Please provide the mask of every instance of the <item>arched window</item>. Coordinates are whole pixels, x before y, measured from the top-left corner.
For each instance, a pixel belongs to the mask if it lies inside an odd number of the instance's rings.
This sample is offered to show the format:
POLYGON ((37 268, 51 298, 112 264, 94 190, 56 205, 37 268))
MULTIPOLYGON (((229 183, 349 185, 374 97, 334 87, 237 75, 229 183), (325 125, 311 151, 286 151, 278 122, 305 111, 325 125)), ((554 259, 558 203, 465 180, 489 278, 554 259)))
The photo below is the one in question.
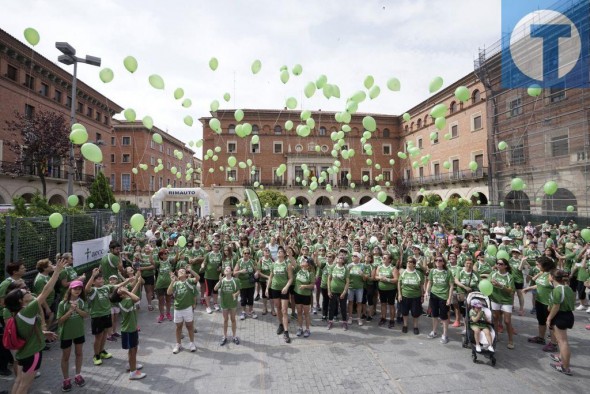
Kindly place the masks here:
POLYGON ((422 127, 422 121, 423 120, 419 119, 417 121, 417 127, 418 129, 422 127))
POLYGON ((230 124, 228 127, 228 133, 230 134, 234 134, 236 133, 235 129, 235 125, 234 124, 230 124))
POLYGON ((386 128, 383 131, 383 138, 390 138, 390 130, 386 128))
POLYGON ((473 104, 477 104, 481 99, 481 95, 479 89, 478 91, 477 89, 473 91, 472 96, 472 102, 473 104))
POLYGON ((410 130, 414 130, 414 122, 412 122, 410 128, 410 130))
POLYGON ((454 100, 450 105, 450 113, 452 114, 456 112, 457 110, 457 104, 454 100))
POLYGON ((428 124, 428 115, 426 115, 424 119, 424 123, 423 124, 425 128, 428 124))
POLYGON ((276 125, 274 128, 274 133, 277 134, 282 134, 282 127, 280 125, 276 125))
POLYGON ((252 134, 258 134, 259 132, 259 126, 255 124, 253 125, 252 126, 252 134))
POLYGON ((321 136, 325 136, 327 132, 326 127, 322 126, 319 129, 319 135, 321 136))
POLYGON ((407 133, 409 130, 409 128, 407 124, 405 127, 405 132, 407 133))

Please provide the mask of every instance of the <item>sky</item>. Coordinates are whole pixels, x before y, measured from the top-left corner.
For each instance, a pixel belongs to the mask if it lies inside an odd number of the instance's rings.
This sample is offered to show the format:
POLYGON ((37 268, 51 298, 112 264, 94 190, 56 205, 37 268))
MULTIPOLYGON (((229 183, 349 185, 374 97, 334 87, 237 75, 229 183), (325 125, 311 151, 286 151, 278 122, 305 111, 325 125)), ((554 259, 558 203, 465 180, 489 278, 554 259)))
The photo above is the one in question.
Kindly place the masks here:
MULTIPOLYGON (((78 78, 124 108, 134 108, 139 119, 147 115, 153 117, 155 126, 186 142, 202 139, 202 128, 197 118, 208 116, 211 100, 218 99, 221 109, 248 108, 282 109, 288 96, 298 99, 298 109, 337 111, 344 110, 347 97, 362 89, 365 77, 370 74, 381 89, 380 97, 361 103, 359 112, 400 114, 429 97, 428 84, 434 77, 441 76, 448 85, 470 72, 479 50, 498 42, 501 32, 501 0, 283 0, 219 0, 215 1, 159 0, 19 0, 3 2, 0 17, 0 27, 23 42, 23 30, 31 26, 39 32, 42 40, 33 49, 57 63, 59 52, 55 47, 55 41, 67 41, 76 49, 78 56, 93 55, 103 58, 101 68, 83 64, 78 67, 78 78), (316 79, 325 73, 329 83, 339 85, 341 98, 328 100, 319 92, 309 100, 302 94, 305 84, 316 79), (286 65, 290 71, 295 64, 301 64, 303 71, 300 76, 291 75, 287 85, 280 82, 280 67, 286 65), (193 104, 185 109, 172 95, 180 86, 193 104), (165 90, 154 89, 147 81, 150 74, 159 74, 165 81, 165 90), (123 59, 130 55, 137 59, 139 66, 135 73, 130 73, 123 67, 123 59), (108 83, 100 81, 99 72, 105 66, 114 70, 114 79, 108 83), (387 90, 386 82, 391 76, 401 80, 401 92, 387 90), (256 76, 249 69, 256 58, 262 62, 262 70, 256 76), (220 64, 215 72, 209 68, 209 60, 215 56, 220 64), (195 119, 191 128, 182 121, 188 115, 195 119), (226 91, 232 96, 229 102, 222 100, 226 91)), ((58 64, 71 73, 73 66, 58 64)))

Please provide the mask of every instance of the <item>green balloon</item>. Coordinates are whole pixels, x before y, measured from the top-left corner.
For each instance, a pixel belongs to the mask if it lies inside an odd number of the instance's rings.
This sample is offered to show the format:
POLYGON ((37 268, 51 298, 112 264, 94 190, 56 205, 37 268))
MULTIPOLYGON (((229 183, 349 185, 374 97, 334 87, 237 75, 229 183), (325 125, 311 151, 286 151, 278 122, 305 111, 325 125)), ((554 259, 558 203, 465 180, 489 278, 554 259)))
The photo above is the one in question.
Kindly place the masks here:
POLYGON ((119 212, 121 207, 119 203, 116 203, 112 204, 111 208, 114 213, 118 213, 119 212))
POLYGON ((84 158, 95 163, 101 163, 102 161, 102 152, 98 146, 92 143, 84 143, 81 148, 81 152, 84 158))
POLYGON ((542 91, 542 87, 536 84, 532 84, 527 90, 527 94, 532 97, 537 97, 541 95, 542 91))
POLYGON ((407 159, 407 155, 403 152, 398 152, 397 154, 400 159, 407 159))
POLYGON ((566 209, 568 213, 569 212, 573 212, 575 211, 575 207, 571 205, 568 205, 566 209))
POLYGON ((487 254, 490 256, 496 256, 498 251, 497 252, 497 247, 494 245, 488 245, 487 250, 487 254))
POLYGON ((70 136, 70 140, 72 143, 77 145, 81 145, 87 142, 88 138, 88 134, 86 130, 81 128, 76 128, 71 131, 70 136))
POLYGON ((500 151, 504 151, 507 147, 507 143, 503 141, 500 141, 498 144, 498 148, 500 151))
POLYGON ((282 70, 280 74, 280 79, 283 84, 286 84, 288 82, 289 78, 289 72, 286 70, 282 70))
POLYGON ((581 230, 581 236, 586 242, 590 242, 590 229, 589 229, 586 228, 581 230))
POLYGON ((94 204, 93 203, 89 203, 89 206, 91 209, 94 208, 94 204))
POLYGON ((363 102, 366 98, 366 94, 364 91, 360 90, 359 90, 352 95, 351 100, 358 104, 359 103, 363 102))
POLYGON ((516 191, 520 191, 524 189, 524 181, 520 178, 515 178, 511 180, 511 186, 512 190, 516 191))
POLYGON ((316 85, 312 82, 308 82, 305 87, 304 89, 304 93, 306 97, 307 98, 311 98, 315 93, 316 89, 316 85))
POLYGON ((475 172, 477 170, 478 166, 478 165, 475 161, 471 161, 468 165, 469 169, 471 169, 471 171, 475 172))
POLYGON ((317 89, 322 89, 323 87, 327 82, 327 77, 324 75, 320 75, 316 81, 316 85, 317 89))
POLYGON ((102 68, 99 73, 99 77, 103 83, 108 83, 112 81, 114 77, 114 75, 113 71, 109 68, 102 68))
POLYGON ((429 87, 429 92, 432 93, 436 92, 437 91, 442 87, 444 82, 442 78, 440 77, 436 77, 430 82, 429 87))
POLYGON ((230 93, 226 92, 223 96, 223 99, 227 102, 229 102, 231 98, 231 97, 230 93))
POLYGON ((181 88, 176 88, 173 94, 175 99, 177 100, 183 97, 184 95, 184 90, 181 88))
POLYGON ((368 90, 373 86, 374 82, 374 77, 370 75, 369 75, 367 76, 366 76, 363 83, 365 88, 368 90))
POLYGON ((209 60, 209 66, 212 71, 215 71, 218 67, 218 62, 217 58, 213 57, 209 60))
POLYGON ((132 56, 128 56, 124 58, 123 63, 125 67, 130 73, 134 73, 137 69, 138 67, 138 63, 136 59, 132 56))
POLYGON ((57 228, 62 224, 63 220, 63 216, 59 213, 52 213, 49 217, 49 222, 51 227, 53 228, 57 228))
POLYGON ((258 60, 254 60, 251 66, 251 70, 253 74, 257 74, 261 69, 261 61, 257 59, 258 60))
POLYGON ((178 246, 182 248, 186 246, 187 241, 185 236, 179 236, 177 242, 178 246))
POLYGON ((510 257, 508 252, 504 250, 499 250, 496 255, 497 260, 498 259, 502 259, 509 260, 510 258, 510 257))
POLYGON ((430 115, 434 118, 444 117, 445 116, 447 111, 447 107, 446 105, 441 103, 442 104, 438 104, 433 107, 430 112, 430 115))
POLYGON ((193 118, 190 116, 188 115, 184 117, 184 122, 188 127, 189 125, 189 127, 193 125, 193 118))
POLYGON ((188 99, 183 100, 182 105, 184 108, 188 108, 192 106, 192 102, 191 100, 187 98, 188 99))
POLYGON ((221 133, 221 125, 219 119, 215 118, 211 118, 209 121, 209 127, 214 131, 218 133, 218 134, 221 133))
POLYGON ((409 122, 411 119, 411 115, 407 112, 403 114, 402 117, 404 121, 409 122))
POLYGON ((441 130, 445 128, 446 124, 446 118, 442 117, 439 117, 435 119, 435 125, 438 130, 441 130))
POLYGON ((136 113, 133 109, 129 108, 125 110, 123 114, 126 120, 132 122, 136 120, 136 113))
POLYGON ((555 194, 558 189, 558 184, 554 181, 547 181, 544 186, 544 190, 545 194, 550 195, 551 195, 555 194))
POLYGON ((390 78, 387 82, 387 87, 392 91, 400 91, 401 87, 401 84, 398 78, 392 77, 394 78, 390 78))
POLYGON ((363 127, 367 130, 371 132, 375 131, 376 129, 376 122, 374 118, 370 116, 365 116, 362 121, 363 127))
POLYGON ((237 160, 234 156, 230 156, 227 160, 229 166, 231 167, 235 167, 237 162, 237 160))
POLYGON ((35 46, 40 42, 40 36, 38 32, 33 28, 28 27, 24 31, 24 36, 26 40, 30 45, 35 46))
POLYGON ((151 86, 156 89, 160 89, 160 90, 164 89, 165 85, 164 81, 162 77, 156 74, 151 74, 148 79, 151 86))
POLYGON ((141 214, 137 213, 132 216, 130 220, 130 224, 133 229, 138 232, 142 230, 144 226, 145 222, 145 218, 141 214))
POLYGON ((448 170, 449 169, 451 168, 451 163, 449 161, 445 161, 443 164, 443 167, 448 170))
POLYGON ((492 283, 488 280, 486 279, 484 279, 480 281, 478 287, 481 292, 482 293, 487 296, 490 296, 493 292, 493 287, 492 283))
POLYGON ((300 64, 296 64, 292 69, 292 71, 293 75, 297 76, 301 75, 302 71, 302 66, 300 64))
POLYGON ((295 109, 297 106, 297 101, 294 97, 290 97, 286 100, 286 104, 285 104, 288 109, 295 109))
POLYGON ((239 109, 237 109, 234 113, 234 117, 237 122, 238 122, 242 121, 244 117, 244 113, 243 110, 239 109))
POLYGON ((380 191, 377 196, 377 199, 382 203, 384 203, 385 202, 387 198, 387 194, 383 191, 380 191))
POLYGON ((79 200, 78 196, 74 195, 69 195, 67 201, 68 201, 68 205, 72 207, 77 206, 79 202, 79 200))
POLYGON ((154 133, 152 136, 152 140, 156 143, 158 144, 162 144, 163 140, 161 135, 158 133, 154 133))
POLYGON ((459 86, 455 91, 455 97, 461 102, 466 102, 470 99, 471 95, 469 90, 467 87, 463 86, 459 86))
POLYGON ((370 89, 369 94, 370 99, 372 100, 379 96, 380 92, 380 90, 379 86, 375 85, 370 89))
POLYGON ((278 212, 280 216, 280 217, 284 218, 287 214, 288 212, 288 208, 284 204, 280 204, 278 208, 278 212))

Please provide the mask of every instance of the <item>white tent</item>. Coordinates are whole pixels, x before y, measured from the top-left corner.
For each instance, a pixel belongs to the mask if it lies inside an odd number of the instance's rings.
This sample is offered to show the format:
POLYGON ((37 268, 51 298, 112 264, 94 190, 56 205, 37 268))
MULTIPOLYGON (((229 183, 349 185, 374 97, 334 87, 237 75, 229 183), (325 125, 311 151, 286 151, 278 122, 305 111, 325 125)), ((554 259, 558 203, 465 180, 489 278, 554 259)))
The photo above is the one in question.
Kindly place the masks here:
POLYGON ((371 200, 366 203, 355 208, 350 210, 348 214, 363 216, 390 216, 401 211, 397 209, 388 206, 382 203, 376 198, 372 198, 371 200))

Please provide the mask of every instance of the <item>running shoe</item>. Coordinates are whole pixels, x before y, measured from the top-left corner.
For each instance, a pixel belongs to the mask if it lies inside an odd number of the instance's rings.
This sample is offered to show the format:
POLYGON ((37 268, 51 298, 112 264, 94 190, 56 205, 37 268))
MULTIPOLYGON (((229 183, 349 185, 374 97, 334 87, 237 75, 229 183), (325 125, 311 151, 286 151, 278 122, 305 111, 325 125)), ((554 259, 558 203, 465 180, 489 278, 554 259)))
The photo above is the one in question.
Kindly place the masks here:
POLYGON ((413 330, 414 335, 419 335, 420 331, 419 333, 419 328, 415 327, 413 330))
POLYGON ((103 363, 101 358, 96 356, 94 356, 93 359, 93 364, 96 366, 102 365, 102 363, 103 363))
POLYGON ((315 307, 312 308, 312 313, 315 315, 317 315, 317 308, 315 307))
POLYGON ((237 345, 241 344, 240 343, 240 341, 239 336, 238 338, 237 336, 233 338, 233 342, 237 345))
POLYGON ((206 313, 209 314, 211 314, 213 312, 211 308, 209 307, 206 308, 206 313))
POLYGON ((63 382, 62 387, 62 391, 64 392, 68 392, 72 390, 72 386, 71 379, 64 379, 63 382))
POLYGON ((327 325, 327 329, 330 330, 331 330, 333 326, 333 322, 331 321, 329 321, 327 325))
POLYGON ((346 322, 344 322, 342 323, 344 331, 347 331, 348 329, 348 323, 346 322))
POLYGON ((429 339, 433 339, 437 337, 438 336, 436 332, 432 331, 428 334, 427 338, 428 337, 429 339))
POLYGON ((108 341, 112 342, 116 342, 117 340, 116 336, 115 338, 114 335, 108 335, 106 339, 108 341))
POLYGON ((371 315, 367 316, 366 321, 369 322, 370 322, 374 319, 370 316, 371 315))
POLYGON ((554 361, 558 363, 561 363, 561 359, 559 355, 557 354, 550 354, 550 358, 554 361))
POLYGON ((166 316, 167 320, 172 321, 173 319, 172 315, 170 315, 172 314, 168 312, 167 314, 166 312, 166 316))
POLYGON ((481 353, 482 350, 480 345, 475 345, 475 349, 477 353, 481 353))
POLYGON ((256 294, 256 296, 254 300, 255 301, 259 301, 260 299, 260 294, 256 294))
POLYGON ((353 322, 352 317, 349 317, 347 321, 348 326, 349 325, 352 325, 352 320, 353 322))
POLYGON ((129 375, 129 380, 138 380, 142 379, 146 377, 146 374, 137 370, 135 372, 131 372, 129 375))
POLYGON ((219 344, 220 346, 224 346, 227 342, 227 337, 224 336, 224 338, 223 336, 219 344))
POLYGON ((301 327, 297 329, 296 336, 299 337, 303 335, 303 330, 301 327))
POLYGON ((551 367, 557 371, 569 376, 572 376, 573 374, 570 368, 565 368, 561 363, 558 363, 554 364, 550 364, 551 367))
POLYGON ((197 350, 196 346, 192 341, 189 346, 190 353, 191 352, 196 352, 197 350))
POLYGON ((452 328, 453 327, 457 328, 461 326, 461 322, 458 320, 454 320, 456 321, 452 324, 452 328))
POLYGON ((157 320, 157 323, 162 323, 164 320, 164 315, 162 314, 160 314, 157 320))
POLYGON ((393 319, 392 318, 389 322, 388 328, 391 329, 393 329, 395 327, 395 323, 393 319))
POLYGON ((358 320, 358 324, 359 326, 363 326, 363 321, 360 317, 358 320))
POLYGON ((214 304, 214 310, 216 311, 220 311, 220 308, 218 304, 214 304))
POLYGON ((447 344, 449 341, 448 336, 443 335, 441 338, 440 342, 443 344, 447 344))
POLYGON ((383 326, 386 322, 386 320, 387 319, 381 318, 378 324, 379 326, 383 326))
POLYGON ((546 343, 545 339, 537 336, 528 338, 528 343, 534 343, 538 344, 545 345, 546 343))
POLYGON ((177 343, 173 348, 173 354, 178 354, 182 349, 182 345, 177 343))
MULTIPOLYGON (((143 365, 139 363, 136 363, 136 367, 135 369, 137 370, 141 370, 143 367, 143 365)), ((131 371, 129 364, 128 364, 126 368, 126 371, 129 372, 131 371)))
POLYGON ((287 343, 291 343, 291 340, 288 332, 286 331, 285 330, 283 337, 284 337, 284 341, 287 343))
POLYGON ((402 333, 406 333, 408 332, 408 328, 407 326, 403 326, 402 329, 402 333))
POLYGON ((580 304, 579 306, 574 309, 577 311, 581 311, 586 309, 587 307, 587 306, 580 304))
POLYGON ((556 352, 558 348, 557 345, 550 342, 548 343, 541 349, 545 352, 556 352))
POLYGON ((102 350, 100 354, 101 359, 108 359, 112 358, 112 354, 111 354, 107 352, 105 351, 107 350, 102 350))
POLYGON ((258 317, 258 315, 254 312, 253 312, 248 316, 253 319, 257 319, 258 317))
POLYGON ((114 332, 112 335, 115 337, 120 338, 121 336, 121 334, 117 332, 114 332))
POLYGON ((284 328, 283 324, 279 324, 277 331, 277 335, 279 335, 283 333, 285 331, 284 328))
POLYGON ((308 338, 310 335, 310 330, 308 330, 306 329, 303 334, 304 339, 305 338, 308 338))
POLYGON ((244 320, 246 319, 246 315, 245 312, 241 312, 240 316, 240 320, 244 320))
POLYGON ((83 387, 86 383, 84 378, 80 375, 76 375, 74 379, 74 383, 79 387, 83 387))

